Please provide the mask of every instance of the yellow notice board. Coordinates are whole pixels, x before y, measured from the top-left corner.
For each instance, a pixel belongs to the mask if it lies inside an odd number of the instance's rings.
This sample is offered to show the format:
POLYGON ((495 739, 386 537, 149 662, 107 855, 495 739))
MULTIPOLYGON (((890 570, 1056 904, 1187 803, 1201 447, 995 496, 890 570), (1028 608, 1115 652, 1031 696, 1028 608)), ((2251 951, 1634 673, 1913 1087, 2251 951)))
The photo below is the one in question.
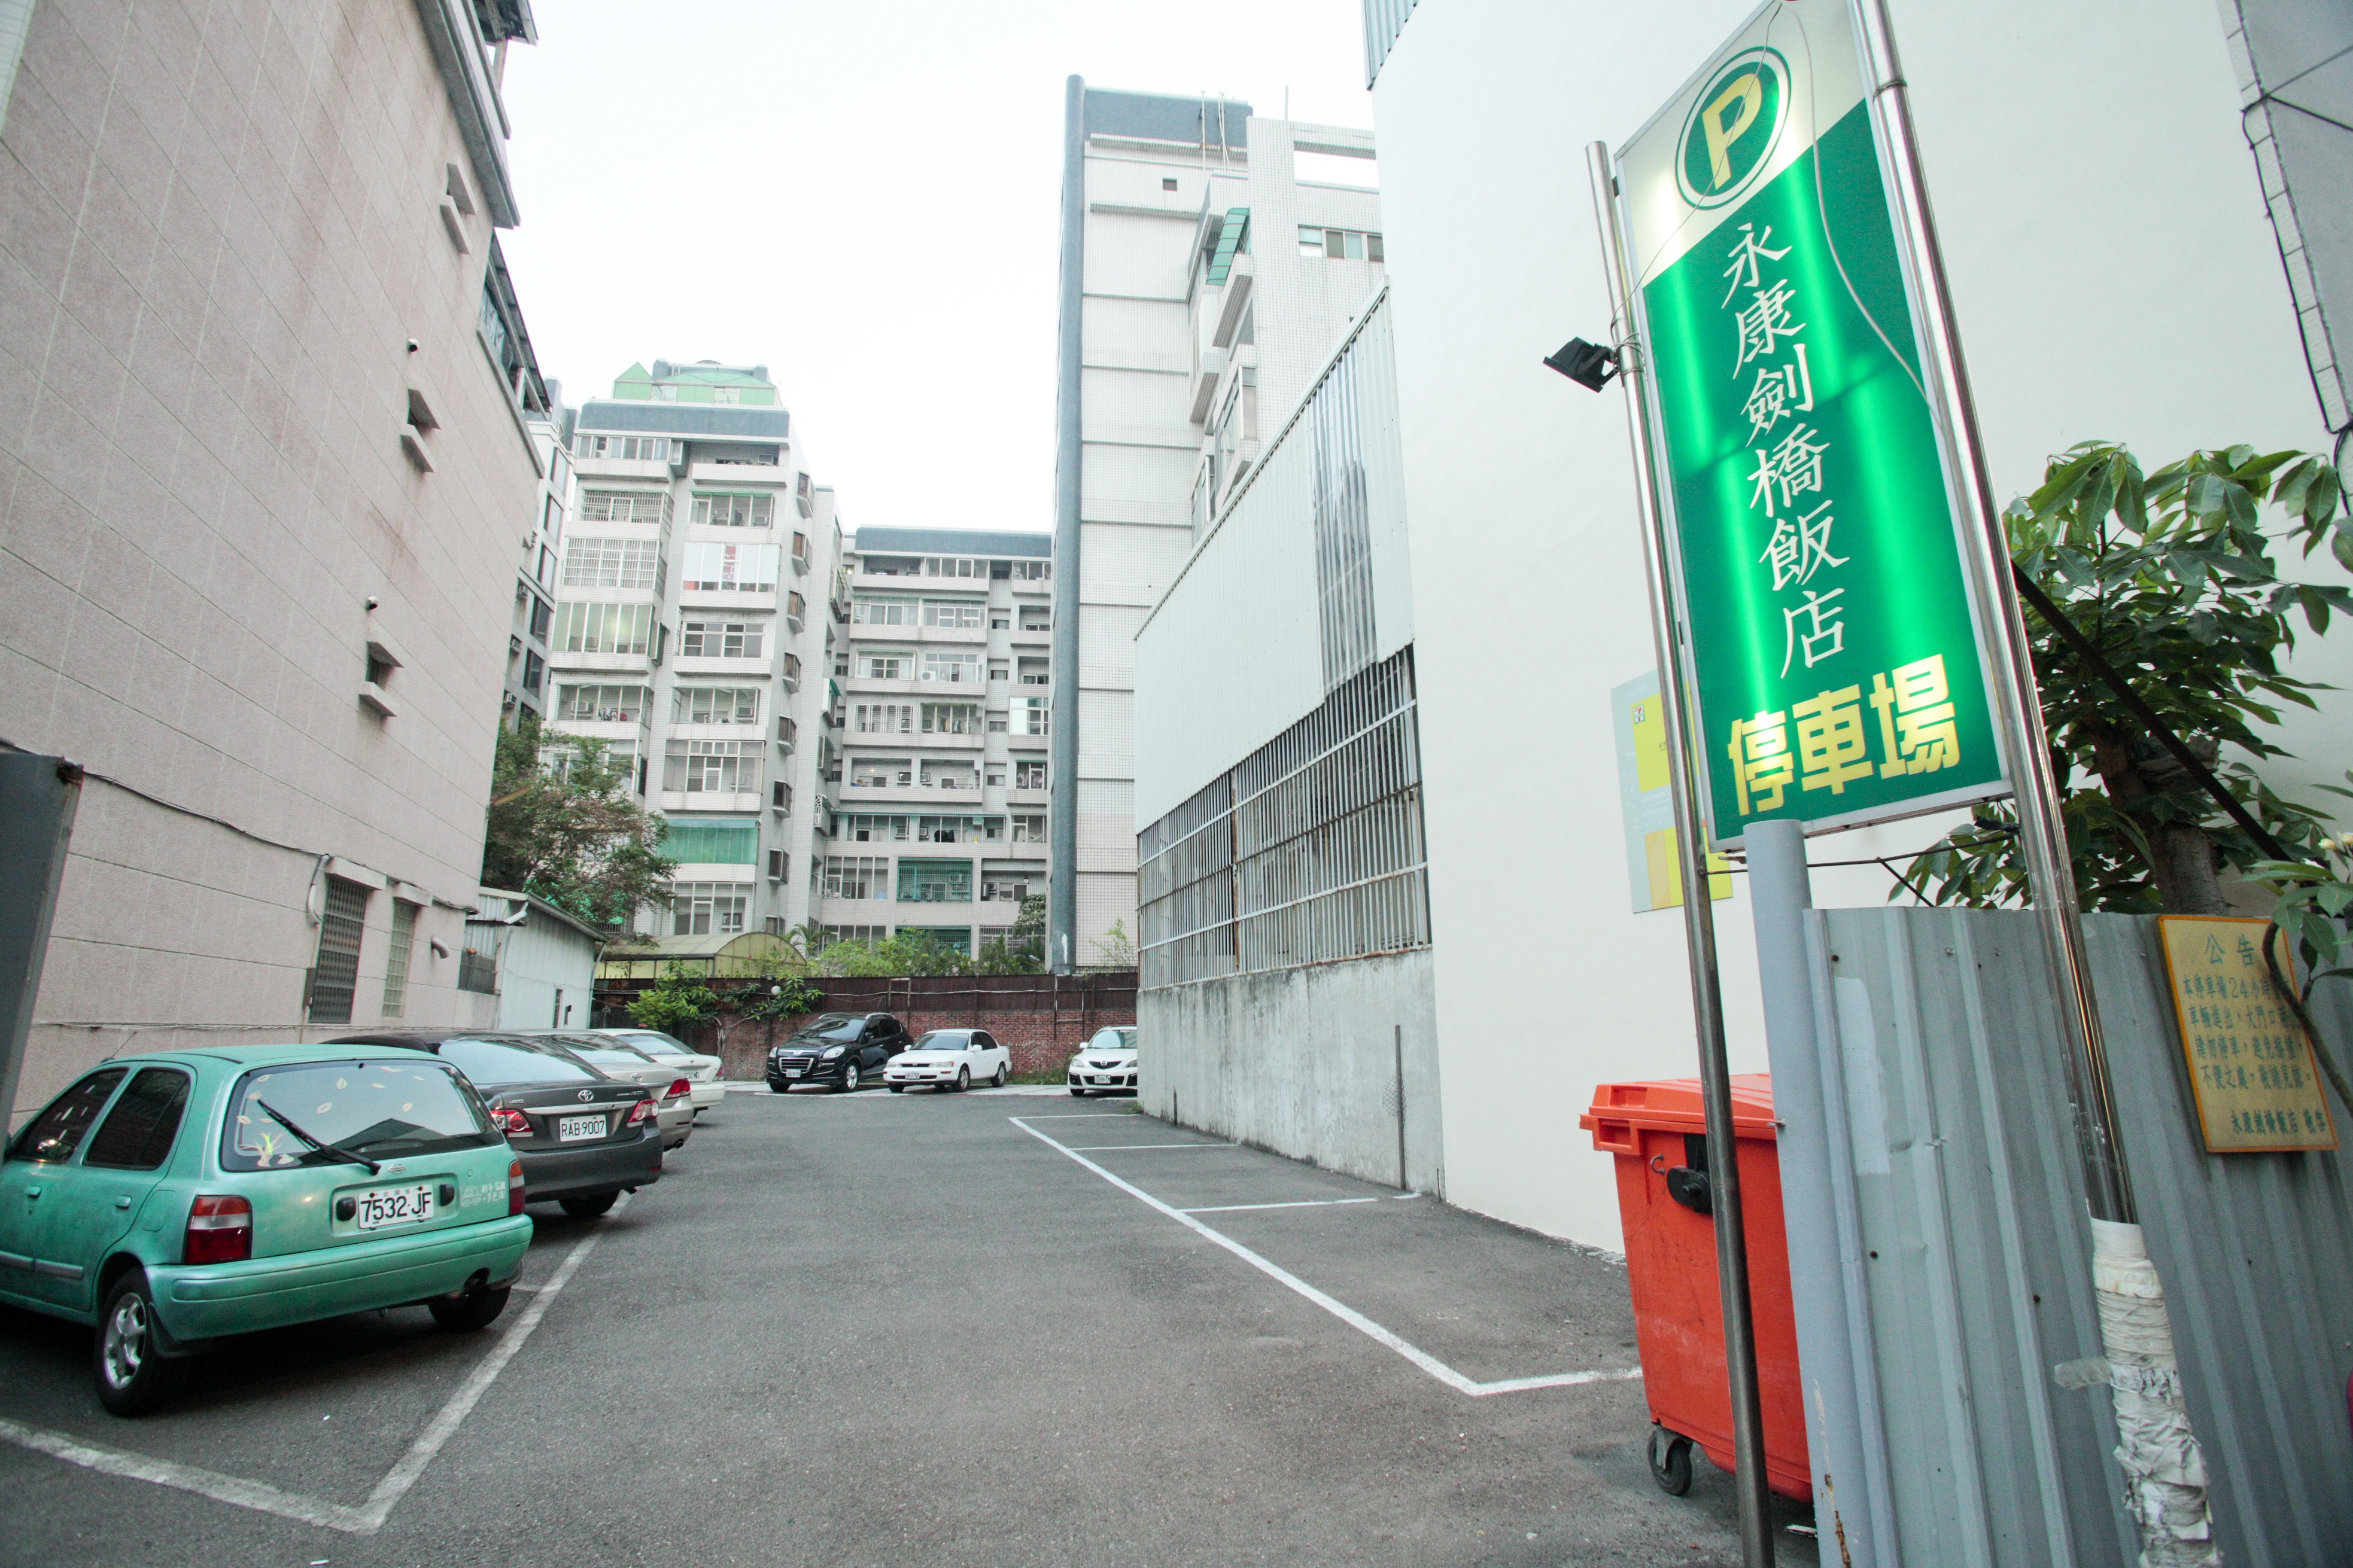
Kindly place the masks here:
MULTIPOLYGON (((2259 920, 2166 916, 2158 924, 2207 1150, 2214 1153, 2335 1149, 2337 1138, 2310 1046, 2294 1015, 2271 980, 2261 948, 2267 922, 2259 920)), ((2295 984, 2293 953, 2281 939, 2281 972, 2295 984)))
MULTIPOLYGON (((1673 815, 1667 730, 1654 671, 1612 689, 1613 724, 1618 757, 1623 828, 1634 912, 1681 907, 1683 897, 1680 864, 1673 815)), ((1730 874, 1712 874, 1709 878, 1711 898, 1720 900, 1732 897, 1730 874)), ((1729 862, 1721 853, 1709 855, 1711 873, 1729 873, 1729 862)))

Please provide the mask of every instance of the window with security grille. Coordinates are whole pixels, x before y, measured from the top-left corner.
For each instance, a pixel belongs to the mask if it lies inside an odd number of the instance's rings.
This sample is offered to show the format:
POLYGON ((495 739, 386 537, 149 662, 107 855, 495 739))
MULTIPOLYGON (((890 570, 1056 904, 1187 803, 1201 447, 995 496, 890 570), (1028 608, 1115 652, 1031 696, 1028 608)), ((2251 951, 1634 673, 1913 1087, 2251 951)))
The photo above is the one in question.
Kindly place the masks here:
POLYGON ((630 461, 670 461, 677 459, 681 443, 667 437, 610 436, 582 433, 575 437, 575 457, 630 461))
POLYGON ((973 629, 981 626, 985 605, 977 600, 927 600, 922 603, 923 626, 961 629, 973 629))
POLYGON ((680 652, 682 657, 762 658, 765 641, 765 623, 761 621, 725 621, 691 619, 681 622, 680 652))
POLYGON ((925 650, 920 678, 923 682, 982 685, 982 656, 976 652, 969 653, 925 650))
POLYGON ((648 491, 586 489, 582 492, 578 519, 581 522, 633 522, 668 524, 671 516, 671 500, 668 491, 648 491))
POLYGON ((405 991, 407 979, 415 929, 419 905, 396 899, 394 903, 381 1016, 387 1019, 403 1017, 405 1005, 405 991))
POLYGON ((925 733, 968 735, 981 732, 981 712, 977 706, 967 704, 923 703, 921 731, 925 733))
POLYGON ((672 884, 670 901, 673 920, 672 935, 733 934, 744 931, 747 899, 745 887, 733 883, 688 882, 672 884))
POLYGON ((681 687, 674 689, 672 722, 703 724, 755 723, 759 721, 760 691, 759 688, 681 687))
POLYGON ((822 897, 852 900, 880 900, 889 898, 891 860, 886 857, 826 856, 821 884, 822 897))
POLYGON ((352 1019, 358 963, 364 932, 368 889, 360 884, 337 877, 328 876, 310 989, 308 1021, 316 1024, 348 1024, 352 1019))
POLYGON ((863 733, 911 733, 913 730, 914 706, 911 704, 855 704, 853 708, 854 730, 863 733))
POLYGON ((1005 833, 1005 819, 1000 816, 971 815, 923 815, 917 818, 917 838, 922 841, 941 843, 1001 841, 1005 833))
POLYGON ((898 862, 897 894, 899 901, 920 902, 967 902, 973 900, 973 861, 928 859, 902 857, 898 862))
POLYGON ((564 684, 558 686, 555 719, 559 721, 642 722, 646 717, 646 702, 650 694, 648 689, 638 685, 564 684))
POLYGON ((760 782, 763 744, 755 742, 674 739, 667 742, 663 786, 666 791, 691 793, 718 793, 757 792, 760 782))
POLYGON ((836 837, 843 841, 860 842, 905 841, 909 837, 910 818, 903 815, 844 814, 838 818, 836 837))
POLYGON ((1043 761, 1023 761, 1016 764, 1014 787, 1028 790, 1040 790, 1048 787, 1048 763, 1043 761))
POLYGON ((768 493, 696 493, 692 499, 691 519, 694 522, 719 526, 768 527, 774 522, 775 497, 768 493))
POLYGON ((566 542, 561 585, 574 587, 658 590, 660 583, 660 547, 658 540, 577 536, 566 542))

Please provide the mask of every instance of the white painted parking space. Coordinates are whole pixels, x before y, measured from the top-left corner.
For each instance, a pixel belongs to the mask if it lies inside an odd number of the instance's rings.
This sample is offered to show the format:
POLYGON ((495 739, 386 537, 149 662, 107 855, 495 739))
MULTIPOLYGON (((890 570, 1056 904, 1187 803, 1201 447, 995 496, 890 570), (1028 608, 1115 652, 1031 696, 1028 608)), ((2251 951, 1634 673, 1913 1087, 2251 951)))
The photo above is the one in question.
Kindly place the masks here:
POLYGON ((1194 1217, 1198 1213, 1283 1208, 1328 1207, 1377 1200, 1319 1200, 1311 1202, 1217 1205, 1191 1211, 1173 1206, 1087 1156, 1092 1153, 1123 1153, 1137 1150, 1180 1148, 1236 1149, 1242 1145, 1208 1141, 1196 1143, 1071 1146, 1029 1124, 1033 1118, 1008 1117, 1011 1124, 1163 1215, 1184 1226, 1458 1392, 1474 1397, 1556 1387, 1640 1379, 1640 1367, 1596 1369, 1483 1381, 1472 1379, 1237 1240, 1194 1217))
MULTIPOLYGON (((544 1284, 515 1288, 531 1293, 528 1304, 513 1321, 495 1334, 487 1352, 360 1505, 350 1505, 282 1489, 260 1481, 142 1454, 0 1418, 0 1439, 97 1472, 190 1492, 214 1500, 362 1536, 375 1535, 529 1339, 605 1232, 593 1229, 570 1248, 544 1284)), ((618 1215, 631 1199, 624 1193, 609 1213, 618 1215)))

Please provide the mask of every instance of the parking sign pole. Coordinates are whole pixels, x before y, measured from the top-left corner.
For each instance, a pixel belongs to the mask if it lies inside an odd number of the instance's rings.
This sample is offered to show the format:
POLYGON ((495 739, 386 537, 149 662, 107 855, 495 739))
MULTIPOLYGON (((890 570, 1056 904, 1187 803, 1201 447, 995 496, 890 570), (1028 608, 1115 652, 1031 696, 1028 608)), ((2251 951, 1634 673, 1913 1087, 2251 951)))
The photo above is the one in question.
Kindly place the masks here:
POLYGON ((1588 147, 1588 173, 1601 236, 1620 380, 1625 395, 1668 752, 1693 1002, 1705 1119, 1708 1175, 1731 1400, 1740 1537, 1746 1568, 1769 1568, 1774 1557, 1741 1192, 1710 889, 1705 816, 1699 795, 1689 715, 1687 659, 1666 572, 1669 548, 1658 491, 1643 353, 1631 309, 1631 279, 1608 144, 1597 142, 1588 147))

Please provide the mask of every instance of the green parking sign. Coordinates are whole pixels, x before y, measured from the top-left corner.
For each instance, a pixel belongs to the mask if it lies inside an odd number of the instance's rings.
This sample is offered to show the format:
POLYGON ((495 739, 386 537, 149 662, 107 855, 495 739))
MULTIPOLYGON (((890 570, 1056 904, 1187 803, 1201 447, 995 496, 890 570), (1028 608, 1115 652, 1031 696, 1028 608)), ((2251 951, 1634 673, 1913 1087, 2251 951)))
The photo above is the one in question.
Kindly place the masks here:
POLYGON ((1796 817, 1813 830, 1883 820, 2010 793, 1958 529, 1962 524, 1914 331, 1915 302, 1901 265, 1847 0, 1771 0, 1615 158, 1651 378, 1679 616, 1689 636, 1699 749, 1712 842, 1733 845, 1754 821, 1796 817))

